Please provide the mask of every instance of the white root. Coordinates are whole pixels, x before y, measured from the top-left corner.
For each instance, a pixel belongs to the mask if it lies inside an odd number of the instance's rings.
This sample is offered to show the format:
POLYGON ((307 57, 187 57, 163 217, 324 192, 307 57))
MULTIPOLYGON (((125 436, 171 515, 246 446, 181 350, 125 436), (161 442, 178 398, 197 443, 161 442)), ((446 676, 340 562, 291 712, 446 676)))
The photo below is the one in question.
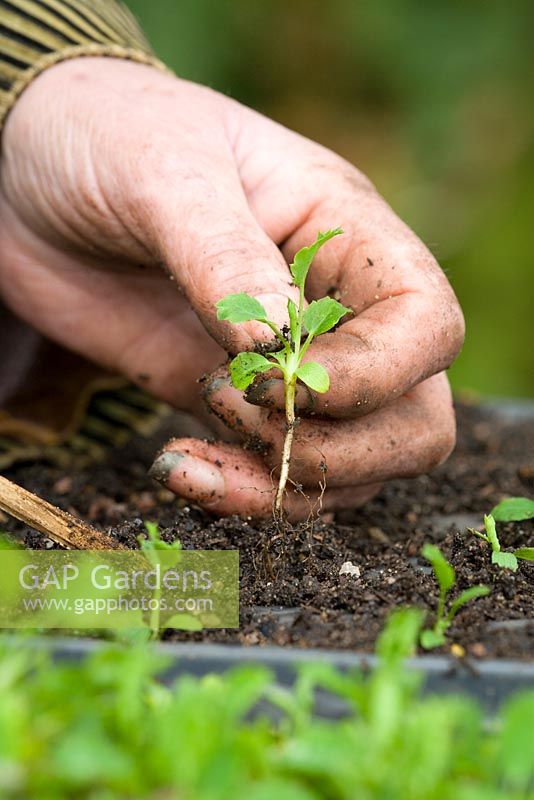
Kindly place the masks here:
POLYGON ((277 520, 283 519, 283 502, 288 478, 295 424, 295 389, 296 381, 294 378, 290 383, 286 384, 286 393, 285 402, 286 420, 287 426, 283 449, 281 467, 280 477, 275 500, 274 511, 274 515, 277 520))

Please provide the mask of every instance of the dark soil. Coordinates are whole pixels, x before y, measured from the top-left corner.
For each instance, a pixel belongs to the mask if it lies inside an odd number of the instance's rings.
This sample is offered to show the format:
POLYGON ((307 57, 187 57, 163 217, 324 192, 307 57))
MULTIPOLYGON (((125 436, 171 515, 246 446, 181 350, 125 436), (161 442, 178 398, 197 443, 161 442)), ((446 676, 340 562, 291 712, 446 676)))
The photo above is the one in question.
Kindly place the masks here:
MULTIPOLYGON (((474 601, 460 612, 450 630, 450 642, 460 644, 470 657, 534 659, 534 563, 521 562, 517 573, 491 566, 487 545, 466 532, 466 526, 480 526, 483 514, 504 497, 534 494, 534 419, 513 424, 473 405, 458 408, 459 436, 456 452, 443 467, 417 479, 393 481, 367 506, 338 516, 335 523, 316 522, 312 531, 298 530, 288 538, 273 540, 269 526, 238 518, 214 520, 154 485, 145 472, 157 447, 172 431, 160 431, 159 440, 139 438, 111 456, 108 463, 72 475, 44 464, 19 465, 6 476, 117 537, 134 548, 145 518, 159 522, 164 539, 180 538, 185 548, 239 548, 241 567, 241 629, 195 634, 172 634, 172 638, 185 638, 251 645, 271 644, 370 651, 390 609, 410 604, 428 609, 430 616, 437 603, 437 586, 420 550, 424 541, 437 542, 456 569, 458 590, 483 582, 492 588, 491 596, 474 601), (359 568, 360 576, 339 575, 340 566, 348 560, 359 568), (266 568, 264 551, 269 546, 273 573, 266 568)), ((503 547, 534 546, 534 520, 498 526, 503 547)), ((52 546, 43 537, 4 516, 1 527, 20 533, 28 547, 52 546)))

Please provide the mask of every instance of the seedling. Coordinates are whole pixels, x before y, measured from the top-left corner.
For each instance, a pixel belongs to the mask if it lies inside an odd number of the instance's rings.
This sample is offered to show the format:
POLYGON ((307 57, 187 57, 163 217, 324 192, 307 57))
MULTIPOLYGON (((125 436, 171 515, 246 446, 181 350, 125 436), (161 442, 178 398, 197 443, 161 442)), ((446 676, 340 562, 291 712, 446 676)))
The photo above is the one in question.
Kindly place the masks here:
POLYGON ((496 519, 503 522, 524 520, 534 517, 534 501, 524 498, 510 498, 495 506, 490 514, 484 516, 484 523, 485 533, 468 527, 468 531, 490 545, 492 550, 491 560, 495 565, 515 571, 518 567, 518 559, 529 561, 534 561, 534 547, 517 548, 511 552, 502 552, 496 529, 496 519))
POLYGON ((313 301, 306 309, 305 304, 305 283, 312 262, 319 249, 329 240, 343 232, 340 227, 318 234, 315 243, 298 251, 290 267, 293 283, 299 290, 298 306, 289 298, 287 306, 290 328, 282 330, 267 317, 267 312, 258 300, 245 293, 227 295, 217 303, 217 316, 219 320, 235 323, 258 321, 268 326, 279 341, 281 349, 263 355, 253 352, 240 352, 231 362, 229 366, 232 383, 238 389, 245 390, 258 375, 274 369, 282 373, 284 385, 286 432, 283 448, 279 482, 274 505, 274 516, 280 520, 283 515, 283 499, 288 478, 295 423, 295 394, 297 382, 301 381, 315 392, 324 393, 328 391, 330 383, 328 373, 322 365, 312 361, 303 362, 303 358, 314 338, 334 328, 350 310, 333 298, 327 297, 313 301))
POLYGON ((534 500, 522 497, 512 497, 502 501, 492 509, 491 514, 496 521, 504 522, 517 521, 523 521, 529 519, 534 518, 534 500))
POLYGON ((474 599, 488 595, 491 590, 485 585, 475 585, 461 592, 450 604, 447 611, 447 603, 448 597, 457 580, 454 568, 445 558, 438 547, 427 543, 422 548, 422 554, 431 564, 440 590, 435 622, 433 628, 423 630, 420 637, 420 641, 423 648, 430 649, 443 645, 446 640, 445 634, 459 610, 467 603, 474 599))
MULTIPOLYGON (((192 615, 185 613, 177 613, 168 618, 162 624, 161 617, 161 587, 158 582, 152 592, 152 602, 148 627, 145 623, 140 613, 141 632, 138 638, 143 638, 143 630, 147 638, 158 639, 164 630, 171 628, 185 630, 198 630, 202 628, 200 621, 192 615)), ((158 526, 151 522, 145 522, 148 538, 139 535, 138 540, 141 550, 150 563, 155 567, 161 564, 160 553, 165 552, 174 552, 176 556, 175 565, 179 562, 181 550, 181 543, 177 540, 169 544, 161 539, 158 526)), ((166 562, 167 568, 170 563, 166 562)))
MULTIPOLYGON (((392 617, 377 644, 377 662, 372 669, 342 670, 313 655, 297 667, 290 687, 262 663, 261 655, 234 668, 214 671, 218 663, 212 659, 209 674, 205 674, 206 655, 183 657, 173 669, 167 660, 170 656, 146 647, 95 647, 83 658, 54 658, 50 651, 10 632, 0 643, 0 796, 7 800, 38 798, 42 800, 117 800, 121 798, 224 800, 231 798, 302 800, 363 798, 367 800, 533 800, 534 739, 532 732, 534 693, 519 676, 514 695, 501 702, 503 692, 487 693, 483 674, 473 683, 472 692, 498 706, 489 715, 475 696, 425 692, 421 673, 403 662, 412 654, 419 622, 413 612, 402 610, 392 617)), ((231 661, 239 662, 239 650, 231 661)))

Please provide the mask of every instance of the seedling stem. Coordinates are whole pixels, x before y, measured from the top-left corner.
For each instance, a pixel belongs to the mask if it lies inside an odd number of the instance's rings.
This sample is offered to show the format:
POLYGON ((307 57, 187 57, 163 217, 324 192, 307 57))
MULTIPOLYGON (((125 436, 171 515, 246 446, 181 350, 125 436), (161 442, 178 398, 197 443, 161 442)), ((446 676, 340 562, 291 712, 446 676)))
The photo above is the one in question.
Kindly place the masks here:
POLYGON ((331 297, 325 297, 305 307, 305 283, 312 262, 318 250, 333 237, 342 233, 340 227, 320 234, 313 244, 298 251, 290 267, 294 285, 300 290, 298 306, 289 298, 287 307, 290 324, 288 333, 283 333, 275 323, 268 319, 264 308, 255 298, 245 293, 228 295, 217 303, 218 320, 236 323, 256 320, 267 325, 282 345, 282 349, 268 353, 264 356, 253 352, 241 352, 233 359, 229 367, 233 385, 239 389, 246 389, 259 374, 275 369, 280 371, 283 376, 286 425, 278 487, 275 496, 273 512, 276 519, 281 520, 283 516, 283 505, 291 461, 291 453, 296 423, 295 406, 296 382, 301 381, 314 391, 323 393, 329 390, 329 377, 324 367, 314 362, 303 362, 303 358, 314 338, 332 329, 350 310, 331 297))
POLYGON ((285 407, 287 428, 284 443, 282 457, 280 477, 275 500, 275 517, 281 517, 285 492, 289 471, 295 423, 295 399, 296 377, 292 377, 288 382, 285 378, 285 407))

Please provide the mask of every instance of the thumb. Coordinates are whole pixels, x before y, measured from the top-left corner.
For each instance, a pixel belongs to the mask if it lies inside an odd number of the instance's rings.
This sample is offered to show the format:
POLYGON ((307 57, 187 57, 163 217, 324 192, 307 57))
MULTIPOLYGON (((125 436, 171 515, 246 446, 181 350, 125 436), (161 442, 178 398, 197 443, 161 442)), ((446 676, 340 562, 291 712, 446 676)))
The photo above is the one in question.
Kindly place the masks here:
POLYGON ((267 326, 258 322, 247 322, 235 325, 217 320, 216 303, 228 294, 245 292, 254 297, 263 305, 269 319, 281 327, 287 322, 287 301, 290 296, 296 302, 298 298, 287 263, 278 248, 265 233, 251 212, 235 166, 231 160, 199 159, 204 166, 202 173, 186 179, 180 177, 153 192, 150 204, 150 221, 158 254, 210 334, 229 352, 253 349, 255 342, 272 342, 273 334, 267 326))

